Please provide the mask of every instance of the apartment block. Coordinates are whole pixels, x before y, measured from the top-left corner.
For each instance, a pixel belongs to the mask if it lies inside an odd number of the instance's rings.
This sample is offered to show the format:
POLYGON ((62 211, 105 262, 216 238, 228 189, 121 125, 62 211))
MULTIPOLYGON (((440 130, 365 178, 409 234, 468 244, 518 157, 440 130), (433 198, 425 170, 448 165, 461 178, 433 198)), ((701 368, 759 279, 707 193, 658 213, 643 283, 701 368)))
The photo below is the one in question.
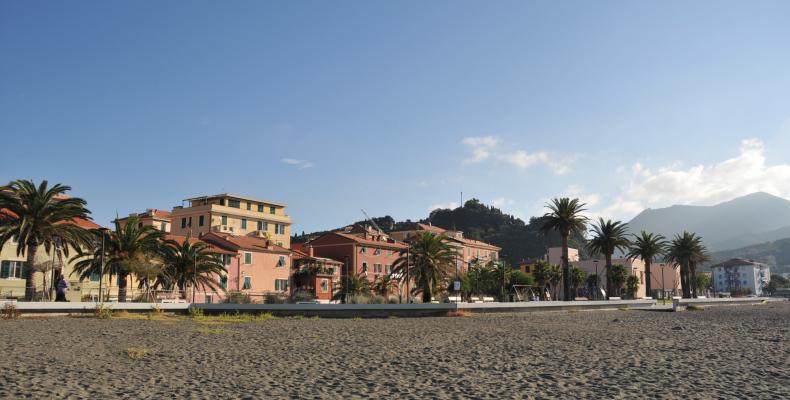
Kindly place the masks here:
POLYGON ((125 226, 130 217, 137 217, 139 226, 152 226, 158 230, 169 233, 171 230, 171 212, 150 208, 144 212, 136 213, 131 213, 126 217, 117 219, 121 226, 125 226))
POLYGON ((172 223, 171 232, 177 235, 199 237, 210 232, 240 236, 254 236, 271 240, 275 244, 289 249, 290 242, 291 218, 285 212, 286 205, 249 197, 230 194, 218 194, 214 195, 196 197, 184 200, 185 205, 174 207, 170 216, 172 223))

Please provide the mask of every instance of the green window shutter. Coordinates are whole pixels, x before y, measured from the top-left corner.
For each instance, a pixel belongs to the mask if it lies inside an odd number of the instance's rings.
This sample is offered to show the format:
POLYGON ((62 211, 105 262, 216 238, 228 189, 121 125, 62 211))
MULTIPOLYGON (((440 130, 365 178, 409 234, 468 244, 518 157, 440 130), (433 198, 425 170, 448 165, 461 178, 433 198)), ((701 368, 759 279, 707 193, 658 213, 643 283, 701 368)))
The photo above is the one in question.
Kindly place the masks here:
POLYGON ((248 252, 247 252, 244 254, 245 258, 245 264, 251 264, 252 262, 252 254, 248 252))
POLYGON ((227 289, 227 283, 228 279, 227 276, 224 275, 220 277, 220 285, 223 289, 227 289))
POLYGON ((18 265, 19 268, 17 270, 19 275, 18 277, 23 279, 27 279, 29 274, 30 274, 30 270, 26 262, 19 262, 18 265))
POLYGON ((10 261, 3 260, 0 264, 0 278, 7 278, 10 276, 11 272, 11 266, 10 261))
POLYGON ((251 288, 251 277, 244 277, 243 289, 246 290, 252 289, 251 288))
POLYGON ((241 228, 243 229, 247 229, 247 219, 242 219, 241 222, 241 228))
POLYGON ((226 226, 227 224, 227 216, 223 215, 222 217, 221 215, 221 225, 226 226))

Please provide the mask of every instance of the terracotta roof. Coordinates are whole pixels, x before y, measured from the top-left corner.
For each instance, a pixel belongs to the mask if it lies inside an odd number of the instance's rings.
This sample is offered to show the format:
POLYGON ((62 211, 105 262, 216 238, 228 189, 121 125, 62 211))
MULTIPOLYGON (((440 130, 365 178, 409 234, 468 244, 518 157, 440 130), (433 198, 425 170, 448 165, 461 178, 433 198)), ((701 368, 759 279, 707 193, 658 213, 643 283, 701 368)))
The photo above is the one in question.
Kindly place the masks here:
POLYGON ((417 223, 418 230, 422 230, 437 233, 443 233, 447 232, 447 230, 440 227, 435 226, 427 224, 417 223))
POLYGON ((247 236, 238 236, 214 232, 210 232, 201 238, 203 240, 213 242, 218 242, 218 245, 224 245, 228 247, 250 251, 290 254, 291 250, 272 243, 266 239, 257 237, 247 236))
MULTIPOLYGON (((210 251, 214 253, 221 254, 236 255, 237 253, 233 251, 227 250, 197 238, 188 237, 190 244, 203 243, 209 245, 210 251)), ((187 238, 186 236, 175 235, 171 234, 166 234, 164 237, 165 240, 173 240, 179 243, 183 243, 187 238)))
POLYGON ((291 252, 292 250, 292 257, 294 260, 307 259, 311 259, 321 261, 332 264, 342 265, 343 263, 339 261, 329 258, 322 257, 310 256, 306 253, 302 251, 292 247, 291 252))
POLYGON ((460 239, 451 237, 450 240, 454 240, 462 243, 462 244, 474 247, 478 247, 483 249, 500 251, 501 249, 500 247, 483 242, 471 239, 463 238, 460 239))
MULTIPOLYGON (((90 220, 81 218, 76 218, 70 221, 70 222, 76 225, 86 229, 97 229, 101 227, 101 226, 90 220)), ((16 214, 15 214, 7 209, 0 209, 0 214, 13 218, 17 218, 16 214)), ((61 223, 66 223, 65 221, 61 223)))
POLYGON ((711 268, 722 267, 748 266, 757 266, 759 267, 767 265, 762 263, 751 260, 742 259, 738 258, 734 258, 729 260, 728 260, 715 265, 712 265, 711 268))
POLYGON ((378 241, 374 240, 366 239, 362 237, 350 234, 339 232, 331 232, 331 233, 353 241, 361 244, 368 245, 374 247, 382 247, 399 248, 399 249, 408 247, 405 243, 399 242, 394 242, 378 241))

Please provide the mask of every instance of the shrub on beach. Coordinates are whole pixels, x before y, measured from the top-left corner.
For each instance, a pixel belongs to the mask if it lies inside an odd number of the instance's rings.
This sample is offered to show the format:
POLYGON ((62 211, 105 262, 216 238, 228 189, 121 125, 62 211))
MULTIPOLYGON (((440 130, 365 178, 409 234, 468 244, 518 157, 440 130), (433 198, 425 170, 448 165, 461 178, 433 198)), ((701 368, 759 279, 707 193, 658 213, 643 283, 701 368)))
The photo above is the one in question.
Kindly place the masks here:
POLYGON ((21 316, 21 312, 15 304, 9 302, 4 305, 2 313, 2 318, 6 320, 17 319, 21 316))
POLYGON ((113 311, 111 307, 103 304, 100 304, 96 306, 94 313, 97 318, 102 319, 108 319, 112 318, 113 314, 113 311))

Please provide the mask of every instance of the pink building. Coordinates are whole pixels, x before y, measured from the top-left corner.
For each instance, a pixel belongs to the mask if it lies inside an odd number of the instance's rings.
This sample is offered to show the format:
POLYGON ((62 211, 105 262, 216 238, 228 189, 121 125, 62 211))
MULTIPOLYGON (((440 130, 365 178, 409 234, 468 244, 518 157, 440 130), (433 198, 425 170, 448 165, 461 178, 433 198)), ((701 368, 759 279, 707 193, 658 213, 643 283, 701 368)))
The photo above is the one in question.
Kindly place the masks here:
POLYGON ((239 292, 249 296, 256 302, 261 302, 267 294, 274 294, 284 299, 290 294, 291 260, 291 251, 273 243, 269 240, 261 237, 251 236, 236 236, 229 234, 211 232, 202 236, 201 239, 218 247, 232 252, 236 260, 235 264, 232 259, 228 265, 228 272, 225 282, 227 292, 239 292))
POLYGON ((200 242, 210 245, 209 251, 221 258, 228 271, 227 273, 216 278, 220 287, 216 290, 209 287, 199 287, 195 290, 193 298, 192 288, 188 288, 185 296, 187 300, 191 302, 194 297, 195 303, 212 303, 221 302, 225 300, 227 296, 226 290, 228 285, 228 275, 233 271, 238 269, 239 258, 237 252, 197 238, 188 238, 185 236, 167 234, 164 239, 172 240, 182 244, 186 239, 193 245, 200 242))

